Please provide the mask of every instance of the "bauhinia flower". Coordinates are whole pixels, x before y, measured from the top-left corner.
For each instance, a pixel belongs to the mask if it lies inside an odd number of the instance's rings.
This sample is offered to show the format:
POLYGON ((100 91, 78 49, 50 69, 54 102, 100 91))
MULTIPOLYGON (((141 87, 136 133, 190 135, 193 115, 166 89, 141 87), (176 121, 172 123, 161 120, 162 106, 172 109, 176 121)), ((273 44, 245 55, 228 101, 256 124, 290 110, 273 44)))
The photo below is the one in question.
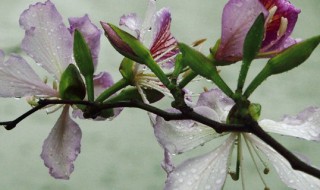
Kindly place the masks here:
MULTIPOLYGON (((218 134, 211 128, 202 124, 190 120, 176 121, 166 121, 158 116, 154 128, 156 137, 158 141, 167 152, 164 162, 164 168, 169 169, 168 176, 165 185, 165 190, 179 190, 210 189, 217 190, 222 189, 225 183, 228 173, 232 173, 229 168, 231 155, 236 145, 242 154, 242 145, 247 146, 261 180, 267 186, 262 173, 259 169, 256 162, 256 156, 252 155, 256 153, 260 160, 264 159, 258 154, 262 152, 271 163, 281 179, 288 187, 301 190, 305 189, 320 190, 320 180, 314 177, 299 171, 293 170, 288 161, 271 147, 252 134, 248 133, 228 133, 218 134), (170 154, 180 154, 199 146, 222 135, 228 135, 227 139, 218 147, 212 151, 201 156, 189 159, 183 162, 175 168, 170 159, 170 154)), ((259 124, 265 131, 295 137, 306 140, 313 141, 320 141, 320 108, 310 107, 301 112, 296 116, 285 116, 282 121, 275 121, 267 119, 260 120, 259 124)), ((229 112, 234 104, 233 100, 229 98, 218 89, 212 89, 201 94, 197 103, 194 108, 194 111, 218 122, 225 123, 229 112)), ((243 175, 242 160, 242 156, 240 156, 240 174, 243 175)), ((264 168, 261 170, 267 173, 269 169, 263 160, 264 168)))
MULTIPOLYGON (((31 6, 21 14, 19 22, 21 26, 25 31, 25 36, 22 42, 21 48, 25 52, 39 65, 45 69, 50 75, 43 81, 23 58, 18 55, 11 55, 8 60, 4 61, 4 53, 0 50, 0 97, 26 97, 31 105, 35 105, 38 99, 61 99, 61 93, 58 86, 62 75, 69 64, 73 64, 73 39, 72 32, 76 29, 82 32, 92 52, 93 57, 95 64, 99 49, 99 41, 101 32, 96 26, 92 24, 87 15, 80 18, 71 18, 69 21, 71 25, 69 30, 64 24, 61 16, 51 1, 49 0, 44 3, 38 3, 31 6), (47 84, 50 77, 54 85, 51 86, 47 84)), ((82 134, 78 124, 73 121, 69 115, 69 105, 65 105, 61 114, 44 143, 42 149, 41 157, 44 161, 44 163, 49 169, 51 175, 55 178, 64 179, 68 179, 74 168, 73 163, 80 152, 80 143, 82 134)), ((94 77, 98 88, 105 87, 111 85, 112 81, 107 73, 102 73, 94 77)), ((57 108, 50 111, 47 106, 47 112, 55 111, 57 108)))
MULTIPOLYGON (((169 69, 173 67, 174 59, 179 52, 177 48, 177 41, 172 35, 170 31, 171 18, 171 14, 168 8, 163 8, 156 12, 156 0, 149 0, 148 8, 145 16, 145 20, 143 21, 138 17, 136 13, 131 13, 127 15, 123 15, 120 20, 120 25, 123 25, 127 27, 135 33, 135 38, 143 44, 148 47, 148 52, 150 52, 152 58, 161 66, 165 68, 169 69), (149 31, 153 33, 151 43, 148 44, 146 35, 149 31)), ((145 88, 149 88, 157 90, 163 93, 170 94, 164 87, 160 81, 153 74, 149 73, 145 73, 146 71, 145 66, 138 63, 135 63, 133 67, 134 77, 134 85, 141 89, 141 87, 145 88)), ((101 23, 105 31, 105 34, 116 49, 132 56, 135 56, 134 48, 125 43, 110 24, 102 22, 101 23)), ((140 93, 144 96, 141 90, 140 93)))
POLYGON ((230 0, 224 7, 222 18, 222 28, 221 41, 214 58, 218 61, 227 62, 235 62, 242 59, 243 48, 244 40, 250 28, 259 14, 263 13, 265 20, 265 33, 261 48, 258 57, 271 57, 281 52, 290 46, 295 44, 299 41, 290 36, 296 23, 300 10, 296 8, 287 0, 230 0))

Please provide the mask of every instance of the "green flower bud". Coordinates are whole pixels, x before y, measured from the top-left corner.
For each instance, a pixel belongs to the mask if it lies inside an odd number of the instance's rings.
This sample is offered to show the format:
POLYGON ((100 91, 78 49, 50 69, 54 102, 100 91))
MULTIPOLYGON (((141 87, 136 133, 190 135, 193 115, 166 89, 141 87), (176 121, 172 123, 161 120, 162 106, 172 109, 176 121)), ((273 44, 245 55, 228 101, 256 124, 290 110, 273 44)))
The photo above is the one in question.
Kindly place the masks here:
POLYGON ((88 46, 82 34, 77 30, 75 30, 74 35, 73 51, 74 55, 75 61, 82 75, 86 77, 87 76, 89 75, 92 76, 94 72, 94 66, 92 58, 91 51, 88 46))
POLYGON ((249 105, 249 112, 252 118, 256 121, 258 120, 261 114, 261 105, 259 104, 253 103, 249 105))
POLYGON ((320 42, 320 36, 317 36, 313 37, 298 43, 290 47, 284 51, 280 54, 272 58, 268 61, 267 66, 270 71, 270 74, 277 74, 285 72, 290 70, 298 66, 304 62, 311 54, 318 45, 320 42))
POLYGON ((121 63, 120 66, 119 70, 124 79, 125 79, 131 83, 129 84, 134 84, 134 79, 135 81, 134 77, 135 77, 134 71, 134 67, 135 63, 130 59, 126 58, 124 58, 121 63))
POLYGON ((143 64, 147 64, 147 63, 152 57, 150 51, 136 38, 130 34, 113 25, 109 23, 101 22, 101 24, 105 32, 105 34, 108 39, 112 45, 119 53, 128 58, 136 62, 143 64))

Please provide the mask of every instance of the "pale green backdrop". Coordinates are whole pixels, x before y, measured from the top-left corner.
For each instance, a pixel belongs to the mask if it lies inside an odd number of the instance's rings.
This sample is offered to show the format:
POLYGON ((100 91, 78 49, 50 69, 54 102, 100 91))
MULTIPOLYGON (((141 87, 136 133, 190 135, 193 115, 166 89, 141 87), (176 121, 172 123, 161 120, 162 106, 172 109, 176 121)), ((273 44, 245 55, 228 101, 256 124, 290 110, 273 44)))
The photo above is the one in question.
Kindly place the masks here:
MULTIPOLYGON (((49 190, 90 190, 162 189, 165 179, 165 175, 160 166, 162 158, 162 150, 154 138, 152 129, 144 112, 136 109, 126 109, 114 121, 99 122, 83 121, 77 120, 83 130, 82 151, 75 163, 75 170, 68 181, 52 179, 39 156, 43 141, 47 136, 58 116, 58 112, 47 116, 44 111, 40 111, 24 121, 15 129, 10 132, 0 128, 0 190, 18 190, 27 189, 38 190, 42 189, 49 190)), ((311 105, 320 106, 320 48, 318 47, 306 64, 297 69, 280 76, 275 76, 267 80, 256 92, 252 97, 252 101, 261 103, 263 107, 262 117, 280 119, 283 114, 295 114, 311 105)), ((158 7, 170 7, 173 19, 172 30, 178 40, 189 43, 201 38, 209 39, 202 48, 203 53, 208 53, 207 49, 220 37, 220 24, 222 9, 227 0, 158 0, 158 7)), ((87 12, 97 26, 100 20, 117 24, 120 16, 126 13, 137 12, 140 16, 144 15, 147 0, 52 0, 65 19, 71 16, 81 16, 87 12)), ((26 0, 1 0, 0 5, 0 48, 9 51, 20 44, 24 32, 19 28, 18 19, 21 12, 36 1, 26 0)), ((293 37, 305 38, 320 34, 320 0, 301 1, 297 0, 290 1, 302 9, 293 37)), ((296 139, 275 136, 291 150, 306 154, 316 166, 320 166, 320 150, 318 142, 305 143, 296 139)), ((102 48, 98 70, 106 70, 112 73, 115 80, 120 79, 120 75, 117 71, 121 57, 111 47, 106 39, 102 37, 102 48)), ((12 119, 25 112, 29 107, 24 100, 0 99, 0 121, 12 119)), ((262 184, 252 166, 251 160, 246 156, 245 181, 248 189, 263 189, 262 184)), ((239 66, 235 65, 228 69, 222 68, 222 74, 228 83, 234 87, 239 66)), ((208 144, 201 149, 192 151, 184 156, 177 156, 176 162, 180 162, 187 156, 198 155, 214 148, 219 142, 215 141, 208 144)), ((287 189, 273 173, 268 175, 264 178, 272 189, 287 189)), ((225 189, 241 189, 240 182, 235 182, 228 180, 225 189)), ((264 63, 257 61, 250 72, 251 79, 264 63)), ((211 84, 207 82, 202 82, 192 86, 211 88, 211 84)), ((167 107, 170 101, 167 101, 162 107, 167 107)))

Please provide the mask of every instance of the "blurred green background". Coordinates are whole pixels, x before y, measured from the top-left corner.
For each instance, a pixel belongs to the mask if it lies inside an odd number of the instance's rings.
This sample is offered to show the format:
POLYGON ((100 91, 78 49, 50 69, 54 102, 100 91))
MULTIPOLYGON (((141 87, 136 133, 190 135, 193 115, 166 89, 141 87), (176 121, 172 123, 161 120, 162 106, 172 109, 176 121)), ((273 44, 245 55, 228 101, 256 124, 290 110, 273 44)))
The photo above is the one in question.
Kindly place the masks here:
MULTIPOLYGON (((120 116, 111 121, 97 122, 77 120, 83 130, 82 147, 81 153, 75 163, 75 170, 68 181, 52 179, 40 158, 42 143, 49 133, 57 118, 59 113, 47 115, 44 111, 40 111, 20 123, 18 127, 10 132, 0 128, 0 189, 18 190, 23 189, 69 190, 73 189, 82 190, 92 189, 96 190, 149 189, 162 189, 166 176, 160 166, 163 156, 162 150, 154 138, 146 113, 136 109, 125 109, 120 116)), ((320 76, 320 48, 319 46, 306 63, 298 68, 282 75, 270 77, 252 96, 252 101, 261 103, 263 107, 262 118, 280 119, 284 114, 295 114, 311 105, 320 106, 320 76)), ((209 49, 220 36, 222 8, 227 1, 211 0, 158 0, 158 8, 169 7, 172 12, 172 32, 178 40, 189 44, 198 39, 208 38, 201 51, 207 54, 209 49)), ((136 11, 142 18, 146 9, 147 0, 52 0, 66 21, 68 17, 81 16, 88 13, 93 22, 99 25, 100 20, 117 24, 121 15, 136 11)), ((18 23, 19 16, 23 10, 37 1, 25 0, 2 0, 0 7, 0 48, 8 52, 18 46, 22 39, 24 34, 18 23)), ((301 1, 297 0, 290 1, 302 10, 292 37, 304 39, 320 33, 320 24, 319 20, 320 0, 301 1)), ((320 150, 317 142, 306 142, 300 140, 275 135, 276 138, 292 151, 306 154, 316 166, 320 166, 320 150)), ((112 74, 115 80, 121 79, 118 70, 118 65, 122 57, 114 51, 104 36, 101 43, 102 47, 99 59, 100 64, 97 71, 106 70, 112 74)), ((29 105, 23 100, 7 99, 0 99, 0 120, 5 121, 15 118, 29 109, 29 105)), ((264 189, 258 177, 249 157, 245 155, 245 182, 248 189, 264 189)), ((230 85, 235 88, 239 64, 226 68, 222 68, 221 74, 230 85)), ((186 154, 177 156, 176 162, 180 162, 187 157, 207 152, 217 146, 221 140, 215 140, 203 147, 186 154)), ((272 169, 272 173, 264 177, 271 189, 288 189, 280 181, 272 169)), ((263 65, 264 61, 256 61, 251 70, 249 76, 251 80, 263 65)), ((192 89, 198 90, 204 87, 212 88, 212 84, 205 81, 193 83, 192 89)), ((234 182, 229 179, 224 189, 241 189, 240 182, 234 182)), ((160 107, 168 107, 171 100, 166 100, 160 107)))

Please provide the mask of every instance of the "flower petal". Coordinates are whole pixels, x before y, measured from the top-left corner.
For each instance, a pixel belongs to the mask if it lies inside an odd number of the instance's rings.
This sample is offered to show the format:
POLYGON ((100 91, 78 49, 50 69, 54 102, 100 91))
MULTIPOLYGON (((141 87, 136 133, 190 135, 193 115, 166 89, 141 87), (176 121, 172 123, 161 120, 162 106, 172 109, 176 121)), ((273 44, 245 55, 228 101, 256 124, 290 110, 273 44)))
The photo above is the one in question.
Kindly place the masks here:
POLYGON ((140 34, 140 30, 142 26, 142 20, 138 17, 136 13, 131 13, 127 15, 123 15, 120 19, 119 25, 122 26, 124 25, 125 26, 131 30, 135 32, 136 32, 136 37, 139 38, 140 34))
POLYGON ((145 37, 144 37, 147 32, 151 31, 152 27, 153 19, 156 12, 156 0, 149 0, 147 10, 145 14, 144 18, 140 31, 140 36, 138 36, 138 39, 144 43, 145 43, 145 37))
POLYGON ((204 155, 187 160, 173 170, 169 175, 166 181, 165 190, 193 190, 197 189, 202 190, 208 189, 213 190, 219 190, 223 188, 225 180, 227 176, 228 166, 228 160, 232 150, 235 139, 235 135, 231 134, 225 142, 213 151, 204 155))
POLYGON ((80 147, 81 147, 80 143, 82 135, 81 130, 77 124, 70 118, 69 113, 69 106, 65 106, 62 113, 56 123, 46 140, 44 142, 42 149, 41 157, 44 161, 44 163, 49 169, 50 174, 55 178, 60 179, 69 179, 70 174, 73 172, 74 168, 73 162, 77 157, 80 152, 80 147))
POLYGON ((234 62, 240 60, 242 57, 244 40, 250 28, 260 13, 263 13, 265 17, 268 15, 268 11, 265 8, 259 1, 255 0, 230 0, 225 6, 223 11, 222 20, 222 29, 221 42, 218 49, 216 53, 216 59, 220 61, 227 61, 234 62))
POLYGON ((25 36, 22 42, 21 48, 40 65, 45 69, 51 74, 53 74, 55 78, 59 80, 62 73, 65 69, 72 61, 72 36, 63 23, 61 15, 59 14, 54 5, 49 0, 44 3, 38 3, 31 6, 21 14, 19 22, 21 26, 25 31, 25 36))
POLYGON ((95 68, 98 62, 98 57, 100 49, 100 37, 102 32, 98 28, 97 26, 92 23, 88 16, 89 15, 86 15, 82 17, 77 17, 69 18, 70 28, 70 32, 73 33, 75 29, 77 29, 81 32, 85 39, 91 51, 92 56, 93 58, 93 62, 95 66, 95 68))
MULTIPOLYGON (((154 132, 156 137, 158 141, 165 150, 172 154, 178 154, 192 149, 219 136, 221 136, 224 134, 218 134, 211 128, 200 123, 195 122, 190 120, 180 120, 166 121, 161 117, 157 117, 155 126, 154 127, 154 132)), ((211 109, 204 106, 193 108, 196 112, 214 120, 218 119, 217 114, 211 109)), ((169 110, 169 112, 177 112, 179 111, 173 110, 169 110)))
POLYGON ((310 107, 301 112, 296 116, 285 116, 282 121, 278 122, 266 119, 260 121, 259 123, 263 128, 265 130, 269 132, 278 133, 278 134, 291 136, 301 138, 308 140, 320 141, 320 108, 314 107, 310 107))
POLYGON ((273 165, 280 178, 288 187, 299 190, 306 190, 304 189, 312 190, 316 190, 320 189, 320 180, 314 177, 297 170, 293 170, 288 161, 273 149, 273 148, 266 144, 256 137, 252 135, 246 133, 245 137, 250 140, 251 143, 255 146, 262 152, 264 153, 273 165))
POLYGON ((150 51, 154 59, 158 62, 160 62, 166 60, 163 66, 167 68, 172 68, 174 60, 172 59, 176 56, 175 55, 179 53, 179 51, 177 47, 177 41, 172 35, 170 31, 171 19, 171 14, 169 10, 170 9, 164 8, 162 9, 156 13, 155 17, 155 21, 153 31, 153 40, 150 47, 150 51))
POLYGON ((288 0, 260 0, 260 1, 268 11, 274 7, 277 7, 276 11, 273 16, 268 22, 266 30, 265 38, 262 44, 262 48, 264 52, 275 51, 282 51, 281 47, 283 47, 283 44, 291 34, 295 26, 296 22, 298 18, 298 14, 301 12, 300 9, 295 8, 288 0), (284 35, 279 37, 279 32, 278 32, 281 25, 281 18, 283 18, 287 19, 286 29, 284 35))
POLYGON ((8 60, 4 62, 4 54, 0 49, 0 87, 1 85, 0 94, 1 97, 23 97, 35 95, 41 95, 53 97, 58 95, 57 91, 45 84, 28 64, 23 58, 17 55, 11 55, 8 60))
POLYGON ((199 106, 206 106, 214 110, 217 114, 219 116, 217 121, 219 121, 225 123, 230 110, 234 104, 235 104, 233 100, 226 96, 220 89, 216 88, 215 88, 208 91, 201 93, 199 97, 198 101, 196 105, 199 106))

